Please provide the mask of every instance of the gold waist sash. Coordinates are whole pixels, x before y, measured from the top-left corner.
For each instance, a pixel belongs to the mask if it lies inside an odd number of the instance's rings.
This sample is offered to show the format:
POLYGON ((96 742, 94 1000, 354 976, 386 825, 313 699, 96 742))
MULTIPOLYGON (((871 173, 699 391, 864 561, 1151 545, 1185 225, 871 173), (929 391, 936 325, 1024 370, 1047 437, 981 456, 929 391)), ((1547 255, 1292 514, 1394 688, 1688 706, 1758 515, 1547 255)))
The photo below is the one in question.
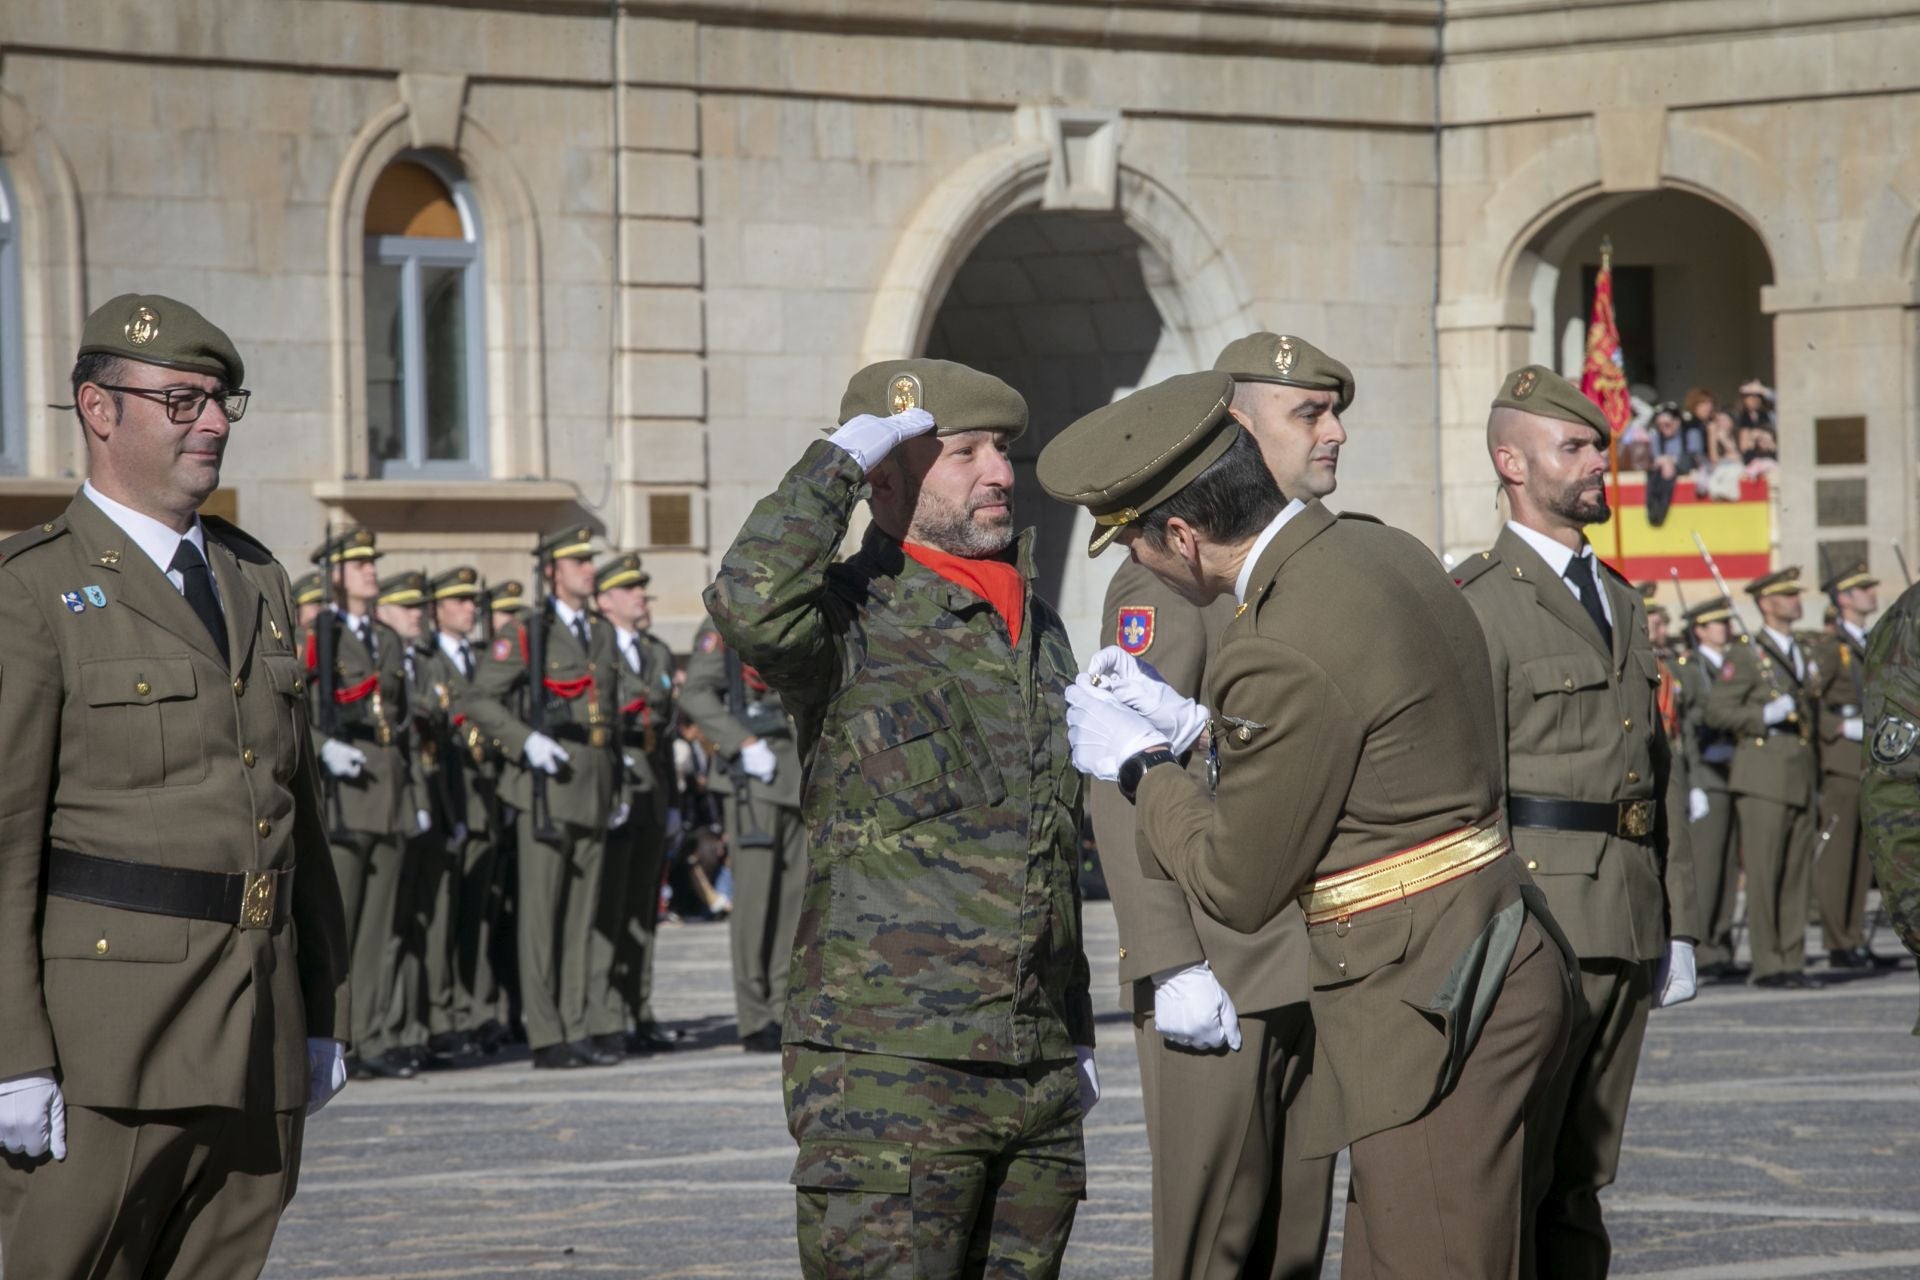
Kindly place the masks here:
POLYGON ((1500 858, 1511 850, 1510 842, 1500 829, 1498 815, 1491 815, 1481 821, 1399 853, 1316 880, 1297 898, 1309 926, 1335 921, 1363 911, 1400 901, 1465 875, 1500 858))

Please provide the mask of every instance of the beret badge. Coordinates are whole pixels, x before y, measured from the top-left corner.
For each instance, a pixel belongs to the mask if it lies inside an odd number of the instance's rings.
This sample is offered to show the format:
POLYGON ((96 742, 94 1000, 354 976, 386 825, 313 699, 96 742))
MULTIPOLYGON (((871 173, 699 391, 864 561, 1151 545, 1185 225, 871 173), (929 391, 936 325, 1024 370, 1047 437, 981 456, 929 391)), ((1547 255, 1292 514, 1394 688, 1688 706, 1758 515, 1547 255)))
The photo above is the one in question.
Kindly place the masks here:
POLYGON ((1290 373, 1297 359, 1297 351, 1290 337, 1281 336, 1273 360, 1276 371, 1283 376, 1290 373))
POLYGON ((920 406, 923 392, 920 380, 913 374, 901 374, 893 379, 889 385, 889 404, 892 413, 897 414, 920 406))
POLYGON ((151 342, 158 336, 160 329, 160 316, 153 308, 144 305, 136 307, 130 314, 125 326, 125 333, 128 341, 135 346, 143 346, 151 342))
POLYGON ((1537 385, 1538 377, 1531 369, 1521 371, 1515 380, 1512 394, 1515 399, 1524 399, 1531 395, 1537 385))

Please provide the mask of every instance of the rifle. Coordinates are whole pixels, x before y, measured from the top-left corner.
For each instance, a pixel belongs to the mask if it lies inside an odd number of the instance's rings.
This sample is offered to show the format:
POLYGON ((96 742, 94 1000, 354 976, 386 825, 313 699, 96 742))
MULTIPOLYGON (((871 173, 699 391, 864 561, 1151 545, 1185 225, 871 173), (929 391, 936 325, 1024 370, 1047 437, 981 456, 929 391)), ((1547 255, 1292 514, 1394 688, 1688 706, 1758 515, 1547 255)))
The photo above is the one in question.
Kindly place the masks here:
MULTIPOLYGON (((751 781, 740 755, 736 753, 727 769, 734 788, 742 830, 734 834, 736 844, 743 848, 772 848, 774 843, 772 835, 757 825, 751 803, 751 781)), ((765 737, 753 729, 749 721, 763 718, 751 713, 747 704, 743 662, 730 646, 725 653, 725 667, 727 679, 727 708, 730 715, 757 737, 765 737)))
MULTIPOLYGON (((1734 629, 1756 654, 1771 690, 1776 697, 1785 695, 1785 690, 1781 688, 1771 660, 1762 652, 1738 611, 1734 606, 1731 592, 1715 561, 1698 531, 1694 530, 1691 534, 1717 588, 1728 603, 1730 620, 1734 629)), ((1799 719, 1797 699, 1796 707, 1787 719, 1795 721, 1799 719)))
MULTIPOLYGON (((419 755, 423 771, 428 777, 430 797, 437 808, 442 831, 450 837, 464 817, 454 792, 449 754, 459 749, 453 730, 450 692, 444 684, 435 684, 430 691, 434 695, 427 714, 415 716, 419 755)), ((440 655, 439 631, 429 572, 423 568, 421 574, 426 596, 422 609, 422 646, 429 655, 440 655)))
MULTIPOLYGON (((528 726, 535 732, 545 734, 547 729, 548 690, 546 685, 547 655, 547 633, 553 612, 547 577, 550 561, 543 540, 535 550, 535 601, 530 617, 523 623, 528 667, 528 726)), ((540 769, 531 769, 531 815, 536 839, 557 845, 560 837, 551 820, 548 801, 548 775, 540 769)))
POLYGON ((1914 579, 1899 541, 1895 538, 1892 542, 1893 550, 1907 586, 1910 587, 1914 585, 1914 579))
POLYGON ((1669 571, 1676 593, 1676 599, 1683 619, 1688 611, 1688 607, 1681 583, 1681 577, 1676 566, 1670 566, 1669 571))
MULTIPOLYGON (((316 726, 324 738, 337 739, 339 734, 336 663, 338 630, 340 626, 334 564, 330 562, 332 526, 329 514, 320 558, 326 605, 314 619, 315 679, 317 701, 316 726)), ((338 778, 323 764, 320 769, 329 827, 329 839, 336 844, 351 844, 338 778)))

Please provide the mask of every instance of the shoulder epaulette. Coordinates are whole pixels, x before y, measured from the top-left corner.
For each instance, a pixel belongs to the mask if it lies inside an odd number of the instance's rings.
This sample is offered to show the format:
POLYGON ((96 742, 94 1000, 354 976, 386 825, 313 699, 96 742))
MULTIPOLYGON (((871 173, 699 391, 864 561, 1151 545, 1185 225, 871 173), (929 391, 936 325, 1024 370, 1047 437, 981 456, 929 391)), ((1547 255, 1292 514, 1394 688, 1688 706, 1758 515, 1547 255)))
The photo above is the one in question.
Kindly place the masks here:
POLYGON ((10 560, 33 547, 56 540, 67 532, 67 524, 64 513, 52 521, 33 526, 0 541, 0 564, 10 560))
POLYGON ((1348 511, 1338 513, 1337 518, 1341 520, 1352 520, 1385 525, 1384 521, 1377 517, 1364 513, 1348 511))
POLYGON ((1450 572, 1456 586, 1464 587, 1501 562, 1497 551, 1490 549, 1470 556, 1453 566, 1450 572))
POLYGON ((217 536, 239 559, 253 563, 273 563, 275 558, 271 550, 248 533, 221 517, 203 514, 201 518, 203 525, 217 536))

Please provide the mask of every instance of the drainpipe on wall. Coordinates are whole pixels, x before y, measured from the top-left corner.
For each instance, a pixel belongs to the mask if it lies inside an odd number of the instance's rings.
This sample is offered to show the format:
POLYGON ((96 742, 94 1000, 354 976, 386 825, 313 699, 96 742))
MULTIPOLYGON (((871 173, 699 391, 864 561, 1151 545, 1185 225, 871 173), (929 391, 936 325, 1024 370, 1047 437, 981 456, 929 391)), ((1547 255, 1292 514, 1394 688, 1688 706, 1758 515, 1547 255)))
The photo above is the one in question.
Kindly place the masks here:
POLYGON ((1430 315, 1432 378, 1432 425, 1435 497, 1435 531, 1434 548, 1436 555, 1445 556, 1446 523, 1444 477, 1444 453, 1441 419, 1441 378, 1438 319, 1441 302, 1441 283, 1443 212, 1441 82, 1445 45, 1445 0, 1439 0, 1436 31, 1436 47, 1432 81, 1434 192, 1435 205, 1433 286, 1430 315))

